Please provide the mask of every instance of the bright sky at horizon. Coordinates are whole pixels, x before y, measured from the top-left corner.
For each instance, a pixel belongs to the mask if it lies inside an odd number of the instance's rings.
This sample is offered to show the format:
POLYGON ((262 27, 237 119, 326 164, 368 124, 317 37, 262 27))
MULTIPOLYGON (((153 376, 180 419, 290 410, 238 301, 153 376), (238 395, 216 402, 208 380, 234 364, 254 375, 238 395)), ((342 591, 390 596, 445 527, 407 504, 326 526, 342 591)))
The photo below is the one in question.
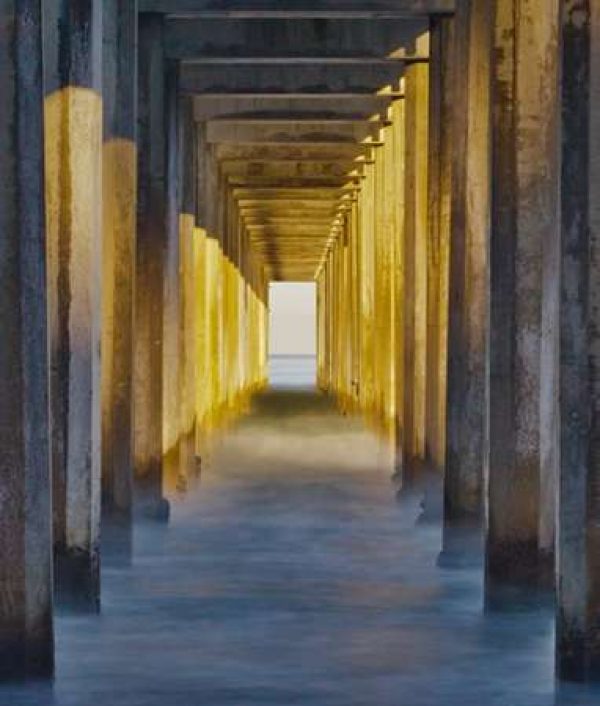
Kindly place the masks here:
POLYGON ((316 283, 289 283, 271 283, 269 296, 270 316, 270 355, 316 355, 316 283))

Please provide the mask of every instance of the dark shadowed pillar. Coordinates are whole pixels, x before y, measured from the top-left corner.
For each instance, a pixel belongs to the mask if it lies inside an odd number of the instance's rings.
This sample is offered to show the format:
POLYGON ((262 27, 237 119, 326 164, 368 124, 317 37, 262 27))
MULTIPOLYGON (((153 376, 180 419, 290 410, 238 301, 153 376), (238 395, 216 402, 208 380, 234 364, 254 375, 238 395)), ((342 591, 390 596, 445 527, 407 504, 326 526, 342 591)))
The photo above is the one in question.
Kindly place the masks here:
POLYGON ((101 78, 102 68, 102 3, 98 0, 79 0, 45 5, 45 46, 49 59, 46 78, 45 119, 46 149, 46 170, 51 356, 53 372, 51 393, 52 403, 54 498, 55 510, 56 583, 60 603, 71 608, 93 611, 99 609, 99 550, 101 451, 101 385, 100 362, 102 249, 102 195, 101 152, 102 124, 101 78))
POLYGON ((139 15, 138 94, 138 213, 136 259, 134 374, 135 431, 134 436, 135 478, 135 512, 146 518, 163 519, 168 518, 168 506, 163 497, 163 303, 164 299, 163 284, 167 225, 166 194, 166 137, 163 18, 161 14, 148 14, 139 15))
POLYGON ((562 4, 562 132, 561 215, 560 388, 560 467, 558 545, 557 667, 559 677, 569 680, 600 680, 600 8, 596 2, 565 0, 562 4))
POLYGON ((128 562, 130 558, 131 542, 133 455, 133 347, 137 178, 136 130, 137 96, 137 2, 133 0, 108 0, 104 3, 103 70, 104 138, 103 143, 103 227, 104 241, 102 363, 102 507, 103 525, 102 540, 103 556, 111 561, 128 562))
POLYGON ((39 0, 1 0, 0 5, 0 93, 3 102, 0 119, 0 447, 2 454, 2 471, 0 475, 0 679, 25 675, 50 676, 53 670, 51 499, 49 443, 46 273, 45 254, 41 4, 39 0))
POLYGON ((459 0, 455 20, 455 31, 452 133, 452 180, 449 295, 448 372, 446 436, 446 466, 444 482, 444 521, 443 548, 439 563, 455 565, 481 557, 482 496, 484 459, 487 310, 487 253, 489 226, 490 185, 489 132, 489 69, 491 42, 489 0, 459 0))
MULTIPOLYGON (((533 597, 543 581, 544 561, 549 562, 546 572, 550 586, 553 574, 553 555, 544 556, 540 542, 542 509, 541 405, 543 385, 553 386, 557 376, 543 374, 542 365, 542 336, 554 337, 557 321, 543 329, 544 255, 558 240, 558 2, 554 0, 520 3, 515 0, 494 0, 493 121, 493 170, 491 243, 490 248, 489 469, 486 545, 486 606, 493 608, 512 602, 516 594, 525 599, 533 597)), ((548 273, 558 288, 557 273, 548 273)))

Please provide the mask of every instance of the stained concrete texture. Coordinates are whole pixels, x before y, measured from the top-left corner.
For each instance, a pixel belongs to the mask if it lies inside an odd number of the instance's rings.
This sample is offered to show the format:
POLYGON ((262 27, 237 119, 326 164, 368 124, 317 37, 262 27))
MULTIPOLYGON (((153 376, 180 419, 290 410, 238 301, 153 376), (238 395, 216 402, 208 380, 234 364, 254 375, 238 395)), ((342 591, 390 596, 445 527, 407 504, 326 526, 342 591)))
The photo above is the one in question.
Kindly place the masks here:
POLYGON ((356 418, 337 415, 330 401, 317 393, 298 390, 268 392, 254 400, 252 413, 224 436, 205 463, 201 485, 174 506, 171 526, 138 529, 133 568, 104 570, 103 615, 58 619, 58 671, 54 688, 37 685, 1 687, 1 706, 291 706, 576 706, 598 704, 600 692, 569 691, 556 696, 553 679, 553 622, 551 612, 520 612, 483 617, 481 571, 436 569, 440 540, 439 527, 414 524, 418 509, 397 504, 388 461, 377 440, 356 418))

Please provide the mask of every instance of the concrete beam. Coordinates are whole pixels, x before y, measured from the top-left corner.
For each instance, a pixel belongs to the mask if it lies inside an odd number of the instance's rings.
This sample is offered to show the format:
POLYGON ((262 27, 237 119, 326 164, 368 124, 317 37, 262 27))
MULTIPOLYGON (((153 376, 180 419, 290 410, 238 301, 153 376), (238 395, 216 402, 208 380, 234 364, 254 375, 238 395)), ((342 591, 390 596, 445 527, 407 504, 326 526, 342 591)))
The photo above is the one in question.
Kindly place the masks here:
POLYGON ((358 122, 338 121, 334 123, 327 121, 282 121, 278 120, 264 121, 208 121, 206 139, 209 144, 222 143, 240 143, 244 144, 261 143, 285 144, 292 143, 362 143, 366 141, 374 141, 377 137, 381 124, 377 122, 358 122))
POLYGON ((53 670, 51 478, 48 402, 48 377, 45 211, 44 207, 43 77, 42 70, 42 13, 40 0, 4 1, 0 8, 0 93, 4 100, 0 113, 0 365, 0 447, 2 451, 2 473, 0 477, 0 583, 0 679, 17 679, 24 676, 51 677, 53 670))
POLYGON ((283 64, 276 61, 269 63, 250 63, 227 68, 217 64, 205 65, 194 63, 184 63, 180 70, 180 91, 185 93, 204 94, 272 94, 289 95, 342 93, 365 94, 393 94, 399 92, 401 79, 404 71, 404 62, 400 60, 370 61, 353 60, 345 63, 331 64, 317 62, 305 63, 297 61, 283 64))
POLYGON ((223 118, 241 116, 267 117, 272 114, 284 116, 298 114, 317 119, 322 118, 343 119, 344 117, 365 119, 371 117, 385 118, 389 106, 394 97, 390 96, 371 96, 339 95, 331 97, 321 95, 319 98, 298 96, 289 96, 285 95, 267 96, 207 96, 199 95, 194 98, 194 113, 196 121, 203 121, 219 117, 223 118))
POLYGON ((317 59, 321 60, 345 58, 372 59, 427 59, 429 54, 428 19, 395 20, 299 19, 252 20, 248 21, 203 18, 198 20, 168 20, 166 24, 166 53, 169 58, 184 60, 224 59, 235 63, 237 59, 268 58, 275 59, 286 58, 317 59))
POLYGON ((449 14, 455 11, 456 0, 226 0, 141 0, 140 12, 158 12, 175 16, 198 16, 212 18, 324 18, 352 17, 357 18, 407 18, 425 16, 429 14, 449 14))

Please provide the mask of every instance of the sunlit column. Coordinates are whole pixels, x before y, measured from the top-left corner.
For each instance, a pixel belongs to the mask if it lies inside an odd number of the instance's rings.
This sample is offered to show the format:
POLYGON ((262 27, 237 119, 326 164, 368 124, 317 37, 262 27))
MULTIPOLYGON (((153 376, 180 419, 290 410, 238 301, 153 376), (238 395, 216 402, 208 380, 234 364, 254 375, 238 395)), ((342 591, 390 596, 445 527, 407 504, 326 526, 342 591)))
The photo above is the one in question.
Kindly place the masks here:
POLYGON ((101 453, 101 345, 103 239, 102 226, 102 5, 99 1, 81 1, 49 7, 45 18, 47 57, 45 113, 47 222, 49 248, 50 348, 54 373, 51 388, 52 405, 54 501, 55 513, 56 580, 59 601, 75 609, 98 611, 100 602, 100 574, 99 570, 101 453))
POLYGON ((449 17, 434 20, 431 32, 429 158, 428 238, 427 337, 426 420, 426 459, 432 470, 439 474, 443 473, 445 465, 448 306, 448 288, 450 233, 451 164, 452 157, 451 122, 453 80, 451 63, 454 21, 449 17))
POLYGON ((137 2, 128 0, 112 0, 103 5, 103 91, 104 113, 103 162, 103 308, 102 331, 102 476, 103 548, 110 557, 126 562, 130 560, 131 538, 133 460, 133 351, 137 177, 136 123, 137 31, 137 2))
POLYGON ((406 68, 405 125, 406 132, 405 153, 404 290, 404 373, 405 377, 404 402, 404 437, 402 471, 402 487, 411 487, 417 477, 425 456, 425 445, 427 325, 427 234, 428 180, 427 173, 428 127, 428 65, 416 64, 406 68))

